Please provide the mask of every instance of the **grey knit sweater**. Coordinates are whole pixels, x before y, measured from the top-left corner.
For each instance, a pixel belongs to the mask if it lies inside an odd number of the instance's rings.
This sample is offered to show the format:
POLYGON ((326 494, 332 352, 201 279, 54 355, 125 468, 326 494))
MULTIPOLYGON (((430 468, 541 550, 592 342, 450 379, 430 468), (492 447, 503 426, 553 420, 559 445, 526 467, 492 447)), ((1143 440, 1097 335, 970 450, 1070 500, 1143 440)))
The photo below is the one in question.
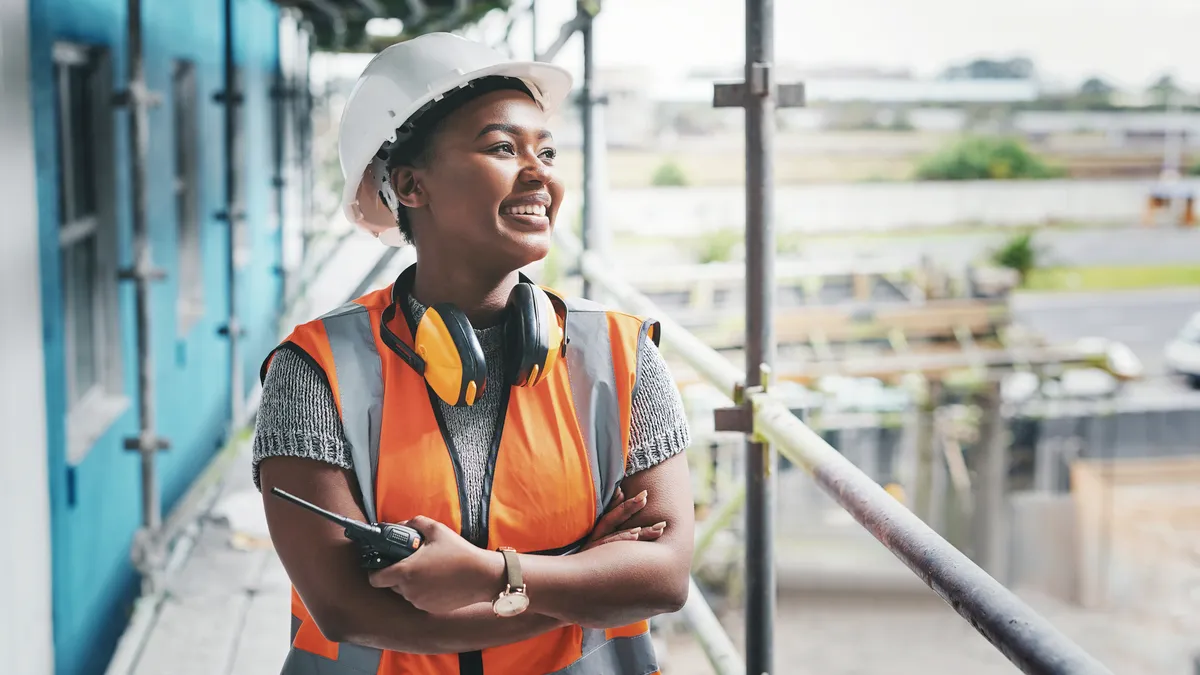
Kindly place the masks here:
MULTIPOLYGON (((352 468, 350 451, 330 389, 317 371, 305 361, 287 350, 280 350, 272 360, 265 378, 253 446, 253 480, 260 490, 259 465, 263 459, 275 456, 295 456, 326 462, 348 470, 352 468)), ((640 383, 632 403, 629 458, 626 469, 627 476, 655 465, 684 450, 691 440, 681 400, 668 368, 656 346, 647 339, 641 349, 637 377, 640 383)), ((474 406, 458 408, 437 401, 461 462, 468 499, 468 523, 464 523, 464 537, 477 544, 483 529, 482 516, 483 484, 492 436, 499 420, 501 387, 488 387, 474 406)), ((503 328, 499 326, 475 331, 486 357, 489 382, 503 381, 504 365, 503 328)), ((409 306, 414 319, 419 321, 426 308, 409 296, 409 306)))

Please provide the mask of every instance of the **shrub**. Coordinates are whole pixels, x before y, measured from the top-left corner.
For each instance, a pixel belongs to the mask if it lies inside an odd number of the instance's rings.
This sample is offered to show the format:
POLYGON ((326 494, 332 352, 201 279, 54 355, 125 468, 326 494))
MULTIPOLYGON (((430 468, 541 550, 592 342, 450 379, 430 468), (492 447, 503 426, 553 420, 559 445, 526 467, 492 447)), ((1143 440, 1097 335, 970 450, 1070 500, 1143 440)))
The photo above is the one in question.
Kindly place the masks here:
POLYGON ((687 178, 682 168, 672 161, 668 160, 661 164, 655 171, 652 177, 651 181, 654 186, 665 187, 681 187, 687 185, 687 178))
POLYGON ((1028 277, 1029 273, 1037 267, 1038 263, 1039 252, 1033 241, 1033 235, 1030 231, 1014 236, 998 249, 993 252, 992 261, 998 265, 1015 270, 1019 275, 1022 286, 1028 277))
POLYGON ((917 168, 916 174, 917 180, 995 180, 1018 179, 1044 179, 1058 177, 1064 174, 1061 169, 1047 165, 1042 159, 1030 151, 1018 139, 995 137, 966 137, 922 161, 917 168))

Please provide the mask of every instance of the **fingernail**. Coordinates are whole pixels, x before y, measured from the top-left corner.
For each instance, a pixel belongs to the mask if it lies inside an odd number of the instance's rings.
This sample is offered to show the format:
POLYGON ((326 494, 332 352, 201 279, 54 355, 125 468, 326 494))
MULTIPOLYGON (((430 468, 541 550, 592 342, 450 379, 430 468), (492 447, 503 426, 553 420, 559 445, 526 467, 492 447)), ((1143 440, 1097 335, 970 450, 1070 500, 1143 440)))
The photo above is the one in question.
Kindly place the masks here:
POLYGON ((664 530, 667 524, 666 521, 662 521, 655 524, 650 529, 664 530))
POLYGON ((648 496, 648 491, 644 490, 639 493, 635 499, 641 503, 646 503, 648 496))
POLYGON ((632 537, 637 538, 640 534, 640 532, 642 528, 638 527, 639 528, 634 528, 629 532, 634 536, 632 537))

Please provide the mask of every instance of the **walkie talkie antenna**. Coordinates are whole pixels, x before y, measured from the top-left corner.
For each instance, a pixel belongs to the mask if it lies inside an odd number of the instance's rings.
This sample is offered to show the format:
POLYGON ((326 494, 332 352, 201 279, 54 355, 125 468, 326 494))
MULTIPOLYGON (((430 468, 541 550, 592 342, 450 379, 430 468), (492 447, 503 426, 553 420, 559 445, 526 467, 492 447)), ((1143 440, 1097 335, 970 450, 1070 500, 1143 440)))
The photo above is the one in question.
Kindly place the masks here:
POLYGON ((307 509, 345 527, 358 529, 362 527, 364 524, 328 511, 284 491, 276 487, 272 487, 272 493, 291 502, 307 509))

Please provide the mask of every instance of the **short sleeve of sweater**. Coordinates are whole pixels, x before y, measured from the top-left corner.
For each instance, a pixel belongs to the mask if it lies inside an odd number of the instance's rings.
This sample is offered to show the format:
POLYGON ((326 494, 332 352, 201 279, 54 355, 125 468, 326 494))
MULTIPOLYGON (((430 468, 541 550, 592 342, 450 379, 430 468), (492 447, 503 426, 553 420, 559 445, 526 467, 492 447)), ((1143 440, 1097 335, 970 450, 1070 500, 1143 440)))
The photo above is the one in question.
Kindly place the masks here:
POLYGON ((652 467, 685 450, 690 443, 690 430, 680 395, 667 364, 653 340, 644 340, 639 348, 637 386, 632 402, 630 448, 626 468, 626 476, 652 467))
MULTIPOLYGON (((274 456, 294 456, 321 461, 349 470, 353 466, 348 442, 329 386, 319 372, 299 356, 286 349, 277 352, 268 368, 257 418, 252 454, 253 483, 260 489, 259 467, 262 460, 274 456)), ((681 399, 665 361, 652 341, 646 340, 639 349, 638 387, 632 402, 630 450, 626 466, 626 476, 647 469, 686 449, 690 441, 689 430, 681 399)))
POLYGON ((352 468, 350 450, 331 390, 320 372, 291 350, 281 349, 273 357, 264 382, 252 450, 252 469, 255 486, 260 489, 259 464, 264 459, 276 456, 290 456, 307 458, 332 464, 348 470, 352 468))

